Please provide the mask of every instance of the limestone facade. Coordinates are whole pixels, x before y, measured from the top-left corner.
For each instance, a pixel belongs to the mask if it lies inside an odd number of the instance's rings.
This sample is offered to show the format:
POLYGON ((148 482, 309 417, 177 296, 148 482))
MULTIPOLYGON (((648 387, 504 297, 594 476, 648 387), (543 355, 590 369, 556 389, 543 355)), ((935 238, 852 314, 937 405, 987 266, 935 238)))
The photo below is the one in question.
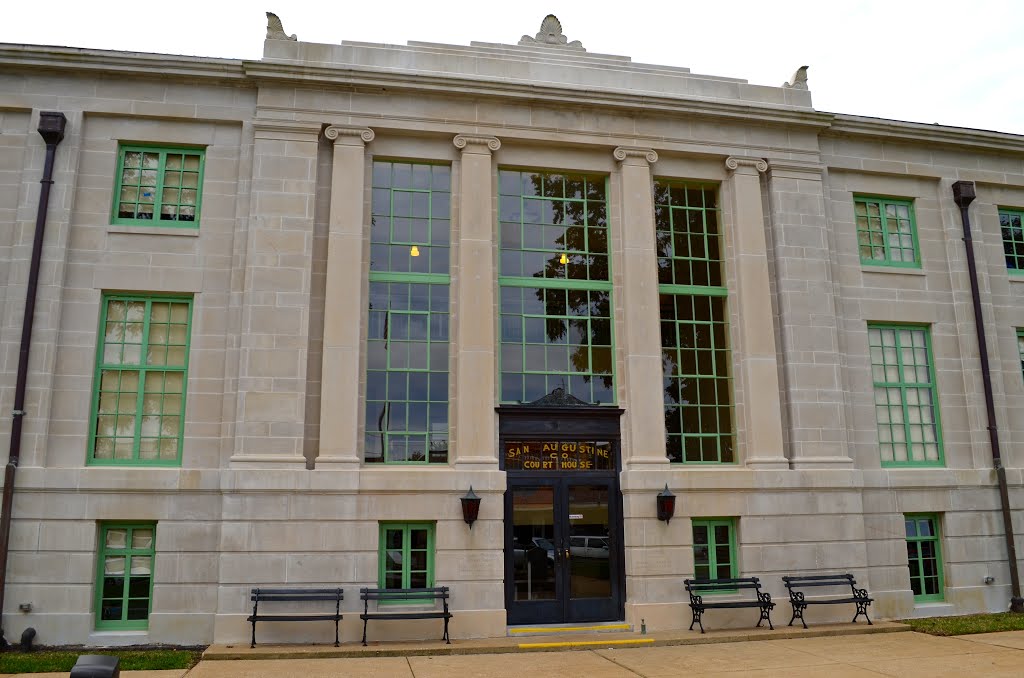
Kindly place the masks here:
MULTIPOLYGON (((1005 609, 1010 581, 986 421, 965 255, 951 183, 976 181, 978 197, 971 209, 999 427, 1018 542, 1024 534, 1024 384, 1017 328, 1024 328, 1024 278, 1006 269, 999 209, 1024 207, 1024 137, 818 112, 807 89, 763 86, 595 53, 538 39, 518 45, 328 45, 268 38, 262 61, 244 61, 0 44, 0 412, 10 413, 44 145, 35 130, 41 110, 63 111, 69 127, 57 155, 35 322, 21 465, 17 473, 4 622, 9 639, 32 625, 45 645, 242 642, 247 639, 250 587, 333 584, 345 587, 343 641, 360 638, 358 588, 378 585, 380 522, 425 521, 435 524, 434 582, 452 587, 453 638, 506 634, 505 473, 499 447, 499 168, 579 172, 607 177, 616 405, 620 409, 625 622, 655 630, 689 625, 683 578, 694 576, 692 518, 732 518, 739 574, 762 577, 784 624, 783 574, 851 571, 875 598, 872 615, 887 619, 1005 609), (372 168, 375 158, 433 163, 452 169, 448 463, 411 466, 366 463, 364 456, 372 168), (652 182, 659 177, 712 185, 720 198, 736 444, 734 464, 669 464, 662 408, 662 363, 652 182), (88 463, 101 300, 112 292, 186 295, 193 299, 181 464, 119 466, 88 463), (940 466, 896 468, 881 462, 867 323, 912 323, 930 329, 943 454, 940 466), (118 225, 112 217, 119 148, 128 143, 205 149, 201 212, 196 228, 118 225), (101 527, 112 522, 156 524, 151 609, 145 629, 96 628, 101 527), (861 263, 854 200, 858 196, 897 197, 914 205, 920 268, 882 267, 861 263), (904 515, 929 513, 941 526, 942 601, 915 602, 908 571, 904 515), (667 484, 678 497, 672 522, 657 521, 654 496, 667 484), (471 486, 482 499, 479 521, 467 528, 458 500, 471 486)), ((260 630, 267 642, 327 641, 328 625, 287 624, 260 630)), ((436 622, 381 624, 378 638, 434 638, 436 622)), ((815 610, 815 620, 844 619, 847 610, 815 610)))

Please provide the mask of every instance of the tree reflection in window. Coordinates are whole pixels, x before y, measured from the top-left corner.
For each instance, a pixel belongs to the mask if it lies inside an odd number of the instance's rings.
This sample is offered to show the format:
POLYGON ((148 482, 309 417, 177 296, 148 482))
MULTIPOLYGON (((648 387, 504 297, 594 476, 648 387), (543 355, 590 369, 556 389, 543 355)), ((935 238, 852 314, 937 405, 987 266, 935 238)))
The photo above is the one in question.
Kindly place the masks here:
POLYGON ((499 174, 499 216, 501 232, 500 275, 501 286, 501 398, 503 402, 533 401, 559 387, 579 398, 590 402, 611 403, 615 402, 610 280, 605 176, 502 170, 499 174))

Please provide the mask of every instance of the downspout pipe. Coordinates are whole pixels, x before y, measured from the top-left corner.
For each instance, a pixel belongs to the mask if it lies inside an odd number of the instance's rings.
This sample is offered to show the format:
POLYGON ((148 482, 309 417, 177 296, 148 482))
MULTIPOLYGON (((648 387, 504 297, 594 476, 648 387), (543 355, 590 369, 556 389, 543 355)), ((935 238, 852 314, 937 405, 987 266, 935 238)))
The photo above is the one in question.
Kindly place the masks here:
POLYGON ((5 468, 0 519, 0 646, 7 646, 2 622, 13 500, 15 473, 20 461, 22 424, 25 414, 25 398, 33 324, 45 228, 57 145, 63 140, 67 121, 66 116, 62 112, 41 111, 38 131, 47 145, 32 249, 23 320, 13 409, 8 463, 5 468))
POLYGON ((989 435, 994 467, 996 473, 1001 503, 1001 510, 1006 542, 1011 583, 1010 611, 1018 613, 1024 612, 1024 599, 1021 595, 1020 580, 1005 468, 1002 463, 994 401, 989 357, 983 319, 978 280, 968 208, 976 196, 974 181, 957 181, 952 186, 954 201, 960 209, 972 298, 987 415, 987 428, 989 435))

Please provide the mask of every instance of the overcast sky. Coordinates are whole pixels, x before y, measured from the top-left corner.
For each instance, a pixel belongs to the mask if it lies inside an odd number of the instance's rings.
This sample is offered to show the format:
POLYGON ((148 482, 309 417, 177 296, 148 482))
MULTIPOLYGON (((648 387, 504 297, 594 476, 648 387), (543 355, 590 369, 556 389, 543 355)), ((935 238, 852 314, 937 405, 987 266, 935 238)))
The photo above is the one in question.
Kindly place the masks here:
POLYGON ((695 73, 747 79, 753 84, 780 85, 801 65, 810 65, 809 84, 817 110, 1024 134, 1024 2, 1008 0, 844 0, 804 0, 695 2, 684 0, 524 0, 504 1, 434 0, 321 1, 167 0, 160 2, 115 2, 111 0, 8 0, 0 13, 0 42, 39 44, 249 59, 261 58, 268 9, 280 15, 286 31, 307 42, 338 43, 343 40, 403 44, 410 40, 466 45, 473 41, 515 44, 523 34, 535 35, 545 14, 556 13, 569 40, 581 40, 587 51, 630 56, 636 62, 688 67, 695 73))

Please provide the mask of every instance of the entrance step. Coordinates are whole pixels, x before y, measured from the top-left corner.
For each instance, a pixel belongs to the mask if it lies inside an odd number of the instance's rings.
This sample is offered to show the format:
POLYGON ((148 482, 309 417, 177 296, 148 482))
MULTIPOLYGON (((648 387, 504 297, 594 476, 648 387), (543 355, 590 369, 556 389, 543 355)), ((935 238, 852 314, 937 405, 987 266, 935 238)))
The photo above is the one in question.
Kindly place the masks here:
POLYGON ((548 636, 607 633, 627 633, 633 630, 632 625, 622 622, 606 622, 602 623, 581 625, 577 624, 562 624, 511 626, 507 628, 507 636, 517 638, 535 636, 548 636))

